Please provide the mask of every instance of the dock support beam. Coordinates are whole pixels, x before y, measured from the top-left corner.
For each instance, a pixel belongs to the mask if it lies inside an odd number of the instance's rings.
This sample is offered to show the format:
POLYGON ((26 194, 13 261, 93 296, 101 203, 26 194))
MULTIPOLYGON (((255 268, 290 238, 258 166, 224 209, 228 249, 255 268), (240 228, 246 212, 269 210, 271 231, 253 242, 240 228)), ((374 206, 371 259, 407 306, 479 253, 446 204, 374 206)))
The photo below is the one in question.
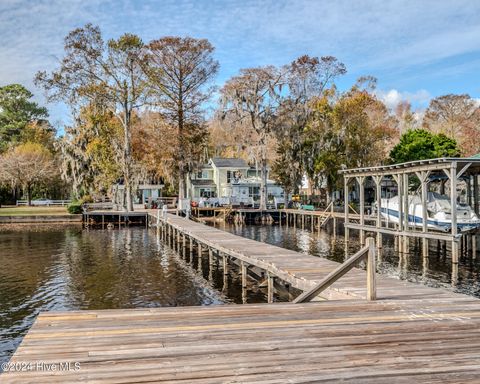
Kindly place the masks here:
MULTIPOLYGON (((359 195, 360 201, 360 225, 363 227, 365 224, 365 220, 364 216, 365 210, 365 202, 364 185, 365 177, 361 176, 357 178, 357 179, 359 186, 360 191, 359 195)), ((360 231, 360 242, 362 246, 365 244, 365 232, 362 227, 360 231)))
POLYGON ((197 242, 198 254, 198 264, 197 268, 200 273, 202 270, 202 246, 200 242, 197 242))
POLYGON ((451 244, 452 252, 452 263, 458 263, 459 253, 459 246, 458 242, 456 238, 458 233, 457 222, 457 192, 456 188, 457 184, 457 166, 456 162, 452 162, 450 168, 449 176, 450 180, 451 216, 451 221, 452 227, 451 232, 453 240, 451 244))
POLYGON ((183 233, 182 238, 182 255, 185 260, 186 257, 186 237, 185 233, 183 233))
POLYGON ((210 281, 213 279, 213 264, 214 264, 213 260, 214 260, 213 256, 213 252, 212 248, 209 247, 208 249, 209 261, 209 275, 208 277, 210 281))
POLYGON ((274 299, 274 276, 273 276, 269 273, 267 273, 267 290, 268 288, 267 295, 267 302, 269 303, 273 303, 274 299))
POLYGON ((244 263, 246 262, 241 261, 241 274, 242 284, 242 288, 246 288, 247 286, 247 265, 244 263))
MULTIPOLYGON (((349 221, 349 194, 348 185, 349 179, 346 175, 344 178, 344 207, 345 235, 345 241, 348 242, 349 238, 349 227, 348 229, 349 221)), ((332 205, 333 207, 333 202, 332 205)))

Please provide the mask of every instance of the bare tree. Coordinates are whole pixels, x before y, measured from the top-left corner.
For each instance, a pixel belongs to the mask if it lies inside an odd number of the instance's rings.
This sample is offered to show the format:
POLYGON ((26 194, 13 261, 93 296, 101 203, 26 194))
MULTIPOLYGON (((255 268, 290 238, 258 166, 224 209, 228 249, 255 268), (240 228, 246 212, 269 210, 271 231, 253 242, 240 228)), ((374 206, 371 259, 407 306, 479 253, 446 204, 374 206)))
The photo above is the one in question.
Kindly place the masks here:
POLYGON ((332 56, 325 56, 320 58, 303 55, 284 67, 287 88, 284 92, 284 99, 281 104, 278 121, 275 132, 278 140, 278 158, 274 166, 275 173, 287 191, 292 191, 297 193, 302 181, 306 166, 311 166, 312 156, 304 155, 305 129, 312 117, 315 101, 323 95, 327 88, 331 86, 336 78, 346 73, 345 65, 332 56))
POLYGON ((144 69, 149 81, 155 101, 154 105, 169 123, 177 128, 178 139, 174 153, 178 170, 179 198, 184 198, 186 194, 186 177, 195 165, 196 161, 189 149, 193 145, 202 145, 202 142, 192 142, 200 136, 208 134, 203 117, 203 108, 214 90, 210 83, 218 71, 219 65, 212 55, 214 48, 208 40, 185 37, 164 37, 148 43, 144 69))
POLYGON ((281 86, 284 81, 284 72, 273 66, 269 66, 241 70, 239 75, 228 80, 221 90, 221 114, 233 128, 240 127, 249 132, 252 145, 258 148, 260 155, 261 178, 260 195, 260 209, 266 209, 267 199, 267 144, 272 135, 277 111, 281 102, 281 86))
POLYGON ((480 150, 480 108, 477 102, 468 95, 465 94, 461 95, 449 94, 432 99, 428 108, 425 113, 423 121, 423 127, 434 133, 442 133, 453 139, 457 140, 461 147, 464 155, 472 155, 476 153, 480 150))
POLYGON ((13 148, 5 153, 0 159, 0 182, 9 183, 14 187, 19 187, 23 188, 27 195, 28 205, 31 205, 31 193, 34 186, 47 181, 55 177, 58 173, 52 156, 48 149, 37 143, 25 143, 13 148))
POLYGON ((131 133, 132 119, 134 112, 145 103, 146 91, 144 76, 141 66, 143 43, 137 35, 125 34, 116 40, 103 41, 99 27, 88 24, 83 27, 73 30, 65 39, 65 55, 60 64, 60 68, 50 74, 39 72, 36 77, 36 84, 46 88, 49 100, 61 100, 66 102, 73 108, 91 103, 101 105, 113 113, 123 126, 122 148, 122 171, 125 185, 126 201, 125 208, 129 211, 133 210, 132 189, 132 166, 131 133))

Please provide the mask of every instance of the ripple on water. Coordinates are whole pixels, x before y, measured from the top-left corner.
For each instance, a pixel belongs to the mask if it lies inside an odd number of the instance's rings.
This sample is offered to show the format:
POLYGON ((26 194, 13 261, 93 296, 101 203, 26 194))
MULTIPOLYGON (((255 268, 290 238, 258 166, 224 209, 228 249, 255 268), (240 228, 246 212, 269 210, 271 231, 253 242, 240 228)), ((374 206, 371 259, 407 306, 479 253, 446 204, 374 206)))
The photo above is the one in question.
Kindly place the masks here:
POLYGON ((95 230, 84 231, 78 226, 66 227, 60 226, 36 227, 20 226, 8 230, 0 229, 0 262, 2 266, 0 273, 0 362, 7 361, 40 311, 50 311, 84 309, 102 309, 220 304, 229 301, 209 283, 199 276, 174 253, 158 242, 154 234, 143 228, 133 228, 110 231, 95 230))

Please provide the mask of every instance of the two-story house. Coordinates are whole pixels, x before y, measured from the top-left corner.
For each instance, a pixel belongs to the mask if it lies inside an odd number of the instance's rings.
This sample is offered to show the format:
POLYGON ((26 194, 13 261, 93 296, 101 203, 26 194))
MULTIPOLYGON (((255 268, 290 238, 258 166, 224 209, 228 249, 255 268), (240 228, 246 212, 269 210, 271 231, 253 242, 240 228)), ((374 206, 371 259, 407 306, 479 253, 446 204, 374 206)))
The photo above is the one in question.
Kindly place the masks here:
MULTIPOLYGON (((243 203, 247 205, 252 205, 258 202, 260 197, 260 171, 257 171, 254 167, 250 167, 243 159, 233 158, 220 158, 216 157, 210 159, 208 163, 202 166, 194 173, 190 175, 190 179, 187 186, 189 195, 193 201, 202 198, 218 198, 221 202, 229 204, 236 204, 243 203)), ((267 188, 267 192, 271 200, 275 197, 283 197, 284 190, 275 181, 268 179, 267 188)))

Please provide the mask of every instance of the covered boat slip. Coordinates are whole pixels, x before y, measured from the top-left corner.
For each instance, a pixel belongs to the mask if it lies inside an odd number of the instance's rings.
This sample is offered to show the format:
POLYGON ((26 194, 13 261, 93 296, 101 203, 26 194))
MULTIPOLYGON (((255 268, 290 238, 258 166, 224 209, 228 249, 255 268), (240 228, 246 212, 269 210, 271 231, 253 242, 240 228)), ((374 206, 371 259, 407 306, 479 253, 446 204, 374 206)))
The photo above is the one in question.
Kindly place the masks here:
POLYGON ((451 241, 451 255, 453 263, 458 263, 461 244, 476 253, 477 242, 476 234, 480 225, 478 218, 480 207, 479 182, 480 170, 480 158, 439 158, 378 167, 348 169, 340 171, 344 177, 345 220, 346 237, 349 237, 348 229, 360 230, 360 239, 363 244, 366 231, 376 232, 381 247, 382 234, 390 234, 398 237, 399 252, 408 252, 408 237, 421 238, 424 256, 428 254, 428 239, 451 241), (376 225, 368 224, 365 212, 365 185, 367 180, 372 180, 375 186, 376 216, 376 225), (360 218, 354 222, 349 215, 349 196, 352 189, 359 190, 359 208, 360 218), (393 181, 396 185, 396 199, 384 199, 382 195, 382 187, 386 181, 393 181), (442 202, 445 210, 441 210, 442 203, 437 205, 438 213, 433 212, 432 196, 442 202), (413 197, 410 188, 412 179, 418 183, 418 193, 413 197), (435 181, 440 189, 436 194, 432 194, 429 188, 435 181), (458 193, 458 188, 462 188, 463 194, 458 193), (390 202, 387 208, 381 205, 390 202), (448 190, 448 198, 444 195, 448 190), (463 201, 459 202, 461 196, 463 201))

